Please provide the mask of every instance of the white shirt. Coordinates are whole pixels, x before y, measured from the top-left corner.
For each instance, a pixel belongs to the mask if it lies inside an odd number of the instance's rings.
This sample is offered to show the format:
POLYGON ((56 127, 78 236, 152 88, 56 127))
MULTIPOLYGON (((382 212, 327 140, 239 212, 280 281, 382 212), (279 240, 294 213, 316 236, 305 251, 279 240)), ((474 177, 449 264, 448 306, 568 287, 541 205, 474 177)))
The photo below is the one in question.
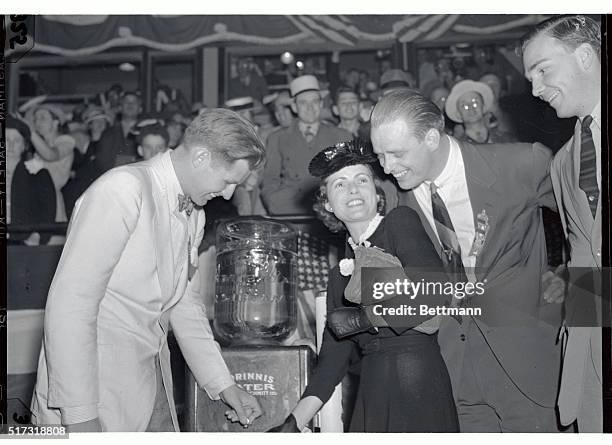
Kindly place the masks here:
MULTIPOLYGON (((461 249, 462 262, 466 270, 475 267, 476 255, 469 255, 475 236, 475 229, 474 218, 467 185, 464 163, 460 148, 455 140, 449 137, 450 147, 447 163, 438 177, 433 181, 437 188, 438 193, 444 202, 447 209, 461 249)), ((426 181, 413 190, 415 197, 439 241, 439 237, 433 217, 431 200, 430 181, 426 181)))

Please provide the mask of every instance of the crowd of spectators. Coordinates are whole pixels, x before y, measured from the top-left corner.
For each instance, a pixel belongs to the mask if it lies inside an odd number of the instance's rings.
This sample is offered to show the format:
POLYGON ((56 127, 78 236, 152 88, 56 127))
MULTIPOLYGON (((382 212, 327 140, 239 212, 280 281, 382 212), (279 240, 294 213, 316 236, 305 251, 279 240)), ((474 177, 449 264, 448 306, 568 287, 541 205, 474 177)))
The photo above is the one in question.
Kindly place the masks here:
MULTIPOLYGON (((221 105, 238 112, 255 125, 267 148, 268 161, 265 168, 254 172, 236 191, 231 203, 216 203, 207 207, 207 213, 223 215, 270 215, 311 213, 313 184, 307 172, 307 162, 321 147, 355 137, 369 140, 369 116, 379 98, 397 88, 421 89, 445 114, 447 132, 458 139, 478 144, 517 141, 533 142, 519 133, 515 124, 516 111, 502 105, 507 94, 506 76, 476 53, 470 66, 458 70, 448 58, 426 63, 414 70, 419 74, 419 83, 412 73, 388 66, 377 77, 365 70, 354 68, 340 71, 339 56, 334 53, 326 77, 309 65, 297 73, 287 72, 287 88, 269 88, 264 75, 252 58, 243 58, 236 63, 228 87, 227 100, 221 105)), ((54 199, 46 198, 45 205, 35 205, 39 210, 55 208, 55 217, 9 215, 9 223, 65 222, 69 219, 76 201, 89 185, 105 172, 116 166, 149 158, 179 145, 184 131, 191 118, 205 107, 198 103, 190 107, 181 95, 165 86, 157 87, 153 113, 144 113, 139 92, 125 90, 117 83, 87 103, 70 108, 38 98, 21 106, 14 120, 12 138, 7 138, 9 153, 19 153, 10 169, 19 173, 8 178, 14 181, 26 171, 33 177, 49 176, 54 190, 54 199)), ((36 179, 38 185, 11 192, 8 198, 39 202, 44 179, 36 179)), ((12 242, 51 242, 47 236, 34 238, 11 235, 12 242)), ((387 180, 384 187, 390 209, 394 207, 394 184, 387 180)))

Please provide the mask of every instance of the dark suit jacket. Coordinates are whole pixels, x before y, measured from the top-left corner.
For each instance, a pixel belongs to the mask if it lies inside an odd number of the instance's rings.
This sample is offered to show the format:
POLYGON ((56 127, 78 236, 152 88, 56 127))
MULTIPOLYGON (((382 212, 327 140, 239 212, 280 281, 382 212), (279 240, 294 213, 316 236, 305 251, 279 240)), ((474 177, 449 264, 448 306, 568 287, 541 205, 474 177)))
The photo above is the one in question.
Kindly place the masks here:
MULTIPOLYGON (((459 143, 464 161, 468 190, 476 226, 478 214, 484 211, 488 217, 489 228, 483 245, 476 259, 476 278, 485 284, 485 293, 472 299, 469 305, 482 308, 482 316, 474 319, 495 355, 510 377, 525 395, 537 403, 549 407, 554 407, 557 393, 560 358, 560 347, 556 341, 561 319, 561 305, 547 303, 542 299, 541 277, 547 266, 545 238, 540 207, 556 208, 549 173, 551 152, 541 144, 492 144, 479 146, 459 143)), ((439 339, 454 385, 458 385, 466 341, 461 340, 461 326, 449 316, 440 329, 439 339)), ((411 191, 402 193, 400 201, 418 211, 434 245, 442 249, 411 191)))

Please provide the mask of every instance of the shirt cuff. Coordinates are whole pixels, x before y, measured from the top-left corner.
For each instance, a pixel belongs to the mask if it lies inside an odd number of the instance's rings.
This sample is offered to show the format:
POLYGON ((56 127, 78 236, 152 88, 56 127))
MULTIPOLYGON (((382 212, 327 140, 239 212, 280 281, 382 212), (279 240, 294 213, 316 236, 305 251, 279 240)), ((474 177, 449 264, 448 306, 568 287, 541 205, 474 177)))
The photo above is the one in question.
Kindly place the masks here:
POLYGON ((216 400, 220 399, 220 393, 231 386, 236 385, 232 377, 228 376, 227 378, 223 378, 214 383, 210 383, 203 387, 206 392, 208 396, 211 400, 216 400))
POLYGON ((75 407, 64 408, 60 408, 61 415, 62 419, 62 424, 67 425, 81 423, 92 420, 98 417, 98 411, 96 403, 91 405, 87 405, 75 407))

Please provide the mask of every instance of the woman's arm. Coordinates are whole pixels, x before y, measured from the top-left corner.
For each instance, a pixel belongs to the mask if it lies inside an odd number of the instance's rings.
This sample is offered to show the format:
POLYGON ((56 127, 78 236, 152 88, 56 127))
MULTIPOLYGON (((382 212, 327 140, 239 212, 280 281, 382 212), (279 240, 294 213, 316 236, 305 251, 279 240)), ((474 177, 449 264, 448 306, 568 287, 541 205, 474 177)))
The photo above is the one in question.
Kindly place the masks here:
POLYGON ((31 127, 31 140, 32 144, 36 151, 42 159, 49 162, 56 161, 60 158, 60 152, 58 148, 50 145, 31 127))

